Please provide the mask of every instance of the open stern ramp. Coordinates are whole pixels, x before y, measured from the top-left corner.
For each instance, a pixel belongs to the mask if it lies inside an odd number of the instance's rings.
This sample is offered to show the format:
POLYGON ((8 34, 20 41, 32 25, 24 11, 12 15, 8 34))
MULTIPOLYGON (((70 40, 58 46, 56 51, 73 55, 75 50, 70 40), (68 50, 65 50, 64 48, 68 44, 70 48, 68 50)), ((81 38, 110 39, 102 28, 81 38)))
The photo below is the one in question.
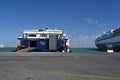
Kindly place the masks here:
POLYGON ((36 49, 35 47, 29 47, 27 48, 18 50, 15 52, 28 52, 32 51, 36 49))

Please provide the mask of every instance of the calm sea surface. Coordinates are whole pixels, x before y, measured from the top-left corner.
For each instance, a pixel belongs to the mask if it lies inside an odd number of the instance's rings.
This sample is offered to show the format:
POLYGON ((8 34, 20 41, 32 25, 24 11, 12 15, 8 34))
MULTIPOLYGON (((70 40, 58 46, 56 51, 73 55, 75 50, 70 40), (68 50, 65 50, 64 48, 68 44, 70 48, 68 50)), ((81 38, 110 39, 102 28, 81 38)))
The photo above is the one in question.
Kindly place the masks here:
MULTIPOLYGON (((74 53, 102 53, 104 51, 101 51, 96 48, 71 48, 73 54, 74 53)), ((6 48, 0 48, 0 52, 15 52, 16 51, 16 47, 10 47, 6 48)))
POLYGON ((4 48, 0 48, 0 52, 15 52, 16 51, 16 47, 6 47, 4 48))

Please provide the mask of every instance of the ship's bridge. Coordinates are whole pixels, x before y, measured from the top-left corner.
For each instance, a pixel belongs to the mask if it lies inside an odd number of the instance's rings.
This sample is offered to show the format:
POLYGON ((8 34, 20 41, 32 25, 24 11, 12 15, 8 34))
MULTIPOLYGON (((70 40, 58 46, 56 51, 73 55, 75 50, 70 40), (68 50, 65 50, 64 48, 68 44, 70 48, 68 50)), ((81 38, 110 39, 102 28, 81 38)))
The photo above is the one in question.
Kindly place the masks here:
POLYGON ((22 37, 17 38, 19 39, 26 38, 30 39, 29 38, 35 39, 40 38, 42 39, 43 37, 43 39, 48 38, 49 38, 51 34, 53 34, 58 36, 58 38, 67 37, 63 35, 65 35, 65 34, 63 30, 58 30, 54 29, 56 30, 50 29, 44 29, 42 30, 24 30, 23 33, 22 37))

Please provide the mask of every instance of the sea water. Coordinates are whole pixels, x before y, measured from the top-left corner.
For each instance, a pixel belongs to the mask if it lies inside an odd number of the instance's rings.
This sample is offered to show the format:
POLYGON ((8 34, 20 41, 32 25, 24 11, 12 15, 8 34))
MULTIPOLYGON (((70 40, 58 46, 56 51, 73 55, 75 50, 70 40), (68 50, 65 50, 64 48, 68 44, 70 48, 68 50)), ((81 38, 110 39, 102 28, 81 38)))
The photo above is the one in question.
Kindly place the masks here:
POLYGON ((0 48, 0 52, 15 52, 17 48, 15 47, 7 47, 3 48, 0 48))
MULTIPOLYGON (((104 52, 99 50, 100 49, 94 48, 71 48, 72 53, 99 53, 104 52)), ((0 52, 15 52, 17 48, 15 47, 8 47, 4 48, 0 48, 0 52)))

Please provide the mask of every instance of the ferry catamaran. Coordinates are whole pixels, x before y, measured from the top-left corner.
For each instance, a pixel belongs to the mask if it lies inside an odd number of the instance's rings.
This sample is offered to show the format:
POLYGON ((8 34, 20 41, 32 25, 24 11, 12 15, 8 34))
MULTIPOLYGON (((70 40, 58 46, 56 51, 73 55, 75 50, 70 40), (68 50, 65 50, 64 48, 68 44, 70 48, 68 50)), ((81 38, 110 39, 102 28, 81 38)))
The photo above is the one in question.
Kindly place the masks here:
POLYGON ((32 50, 37 51, 41 51, 43 52, 48 51, 46 52, 50 51, 65 52, 71 52, 70 48, 69 39, 65 33, 64 30, 51 29, 45 28, 44 29, 30 30, 25 30, 22 32, 22 36, 17 39, 20 40, 20 45, 19 43, 17 52, 34 51, 32 50))
POLYGON ((102 50, 113 49, 115 51, 120 51, 120 28, 117 28, 119 29, 111 30, 109 31, 104 34, 100 35, 96 37, 95 43, 98 48, 102 50))

